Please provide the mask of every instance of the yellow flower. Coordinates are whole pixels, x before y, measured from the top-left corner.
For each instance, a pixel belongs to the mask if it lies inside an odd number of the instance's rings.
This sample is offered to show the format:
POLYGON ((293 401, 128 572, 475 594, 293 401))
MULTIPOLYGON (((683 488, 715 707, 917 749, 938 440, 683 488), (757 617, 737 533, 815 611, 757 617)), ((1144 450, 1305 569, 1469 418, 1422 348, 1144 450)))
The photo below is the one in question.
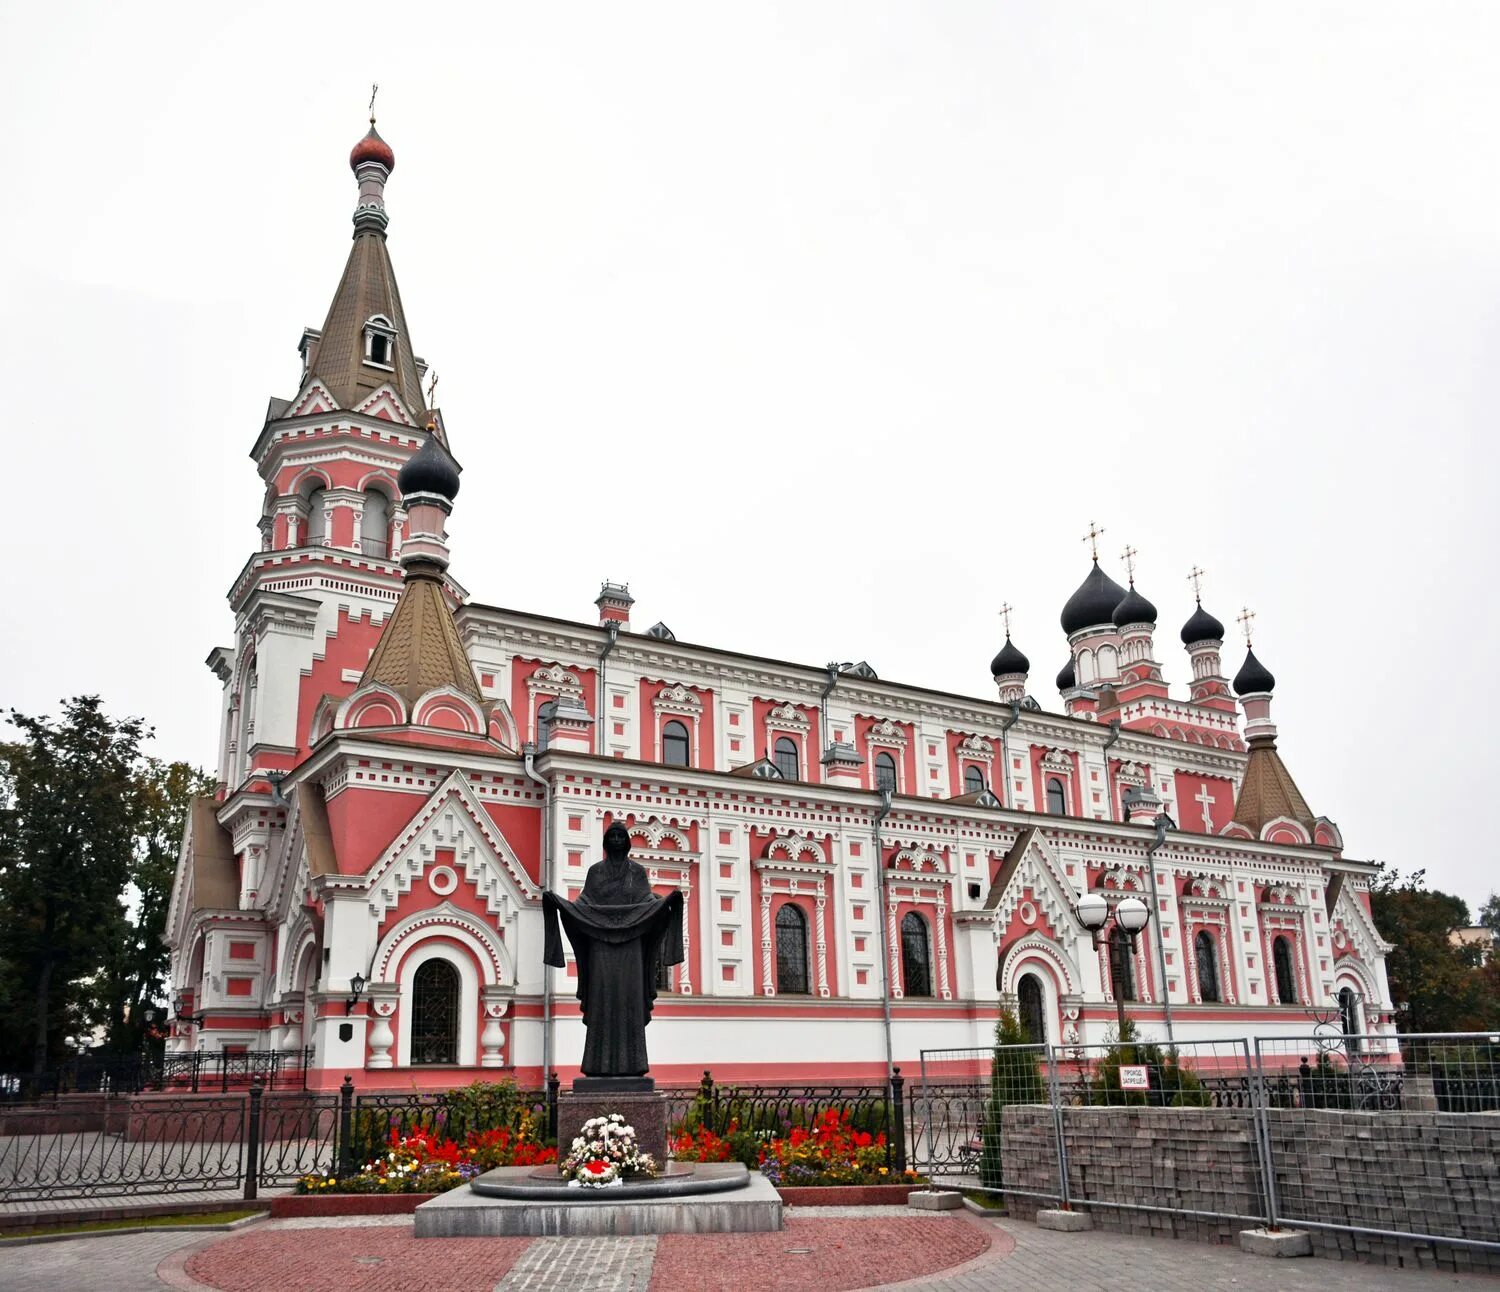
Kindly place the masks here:
POLYGON ((888 1169, 883 1166, 879 1168, 879 1174, 883 1176, 888 1174, 888 1169))

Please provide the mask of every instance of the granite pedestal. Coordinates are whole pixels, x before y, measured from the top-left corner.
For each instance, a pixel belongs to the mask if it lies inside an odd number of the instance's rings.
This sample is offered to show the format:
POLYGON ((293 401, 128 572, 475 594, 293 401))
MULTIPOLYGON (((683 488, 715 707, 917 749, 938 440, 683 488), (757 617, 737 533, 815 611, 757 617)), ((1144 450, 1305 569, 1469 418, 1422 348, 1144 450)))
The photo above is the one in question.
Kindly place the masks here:
POLYGON ((584 1123, 591 1119, 618 1113, 634 1128, 636 1143, 641 1151, 649 1153, 659 1165, 667 1162, 667 1104, 665 1096, 657 1093, 652 1078, 595 1078, 581 1077, 574 1080, 571 1091, 559 1092, 557 1134, 560 1157, 566 1157, 573 1139, 578 1136, 584 1123))

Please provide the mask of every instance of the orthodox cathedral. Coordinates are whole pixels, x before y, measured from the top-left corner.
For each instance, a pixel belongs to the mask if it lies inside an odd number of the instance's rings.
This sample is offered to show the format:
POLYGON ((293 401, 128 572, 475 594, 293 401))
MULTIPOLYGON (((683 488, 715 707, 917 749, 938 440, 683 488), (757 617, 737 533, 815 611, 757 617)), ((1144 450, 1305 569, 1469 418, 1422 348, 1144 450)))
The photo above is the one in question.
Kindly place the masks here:
POLYGON ((883 680, 865 663, 799 664, 679 641, 664 623, 636 627, 628 587, 605 582, 587 619, 567 620, 475 602, 452 575, 444 525, 461 492, 454 440, 427 395, 389 253, 384 194, 396 157, 372 125, 349 157, 358 185, 352 247, 322 327, 303 331, 295 397, 271 400, 251 454, 265 485, 259 544, 230 587, 234 639, 206 659, 223 686, 217 793, 193 803, 170 904, 172 1051, 308 1051, 309 1084, 445 1088, 485 1075, 575 1075, 583 1044, 574 963, 543 969, 542 891, 576 897, 610 824, 623 823, 657 893, 683 894, 683 963, 660 967, 648 1047, 659 1082, 692 1083, 707 1066, 721 1079, 870 1079, 931 1049, 990 1044, 999 1005, 1010 1005, 1031 1037, 1067 1047, 1106 1039, 1121 998, 1148 1035, 1182 1040, 1309 1033, 1312 1011, 1341 1010, 1346 1030, 1393 1031, 1382 939, 1369 914, 1370 865, 1344 857, 1339 829, 1307 804, 1281 757, 1272 711, 1275 678, 1251 650, 1228 681, 1222 624, 1200 601, 1179 632, 1191 680, 1178 696, 1164 682, 1156 609, 1130 578, 1122 588, 1094 558, 1060 612, 1068 657, 1051 690, 1008 636, 990 664, 991 700, 883 680), (1112 913, 1135 898, 1150 915, 1136 939, 1112 913), (1101 898, 1110 915, 1092 931, 1080 917, 1101 898))

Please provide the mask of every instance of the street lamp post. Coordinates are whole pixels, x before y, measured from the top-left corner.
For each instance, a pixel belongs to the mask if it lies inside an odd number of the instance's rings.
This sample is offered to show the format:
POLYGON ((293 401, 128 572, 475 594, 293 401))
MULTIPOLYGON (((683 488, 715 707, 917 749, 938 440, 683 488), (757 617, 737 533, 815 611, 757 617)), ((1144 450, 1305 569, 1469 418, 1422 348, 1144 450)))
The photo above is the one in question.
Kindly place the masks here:
MULTIPOLYGON (((1089 933, 1096 951, 1106 939, 1105 929, 1109 922, 1111 911, 1107 899, 1097 892, 1089 892, 1079 899, 1074 910, 1080 923, 1089 933)), ((1138 898, 1129 895, 1117 903, 1113 912, 1115 925, 1128 936, 1130 954, 1134 955, 1138 935, 1151 918, 1149 908, 1138 898)), ((1124 1041, 1126 1028, 1125 997, 1119 983, 1111 981, 1111 986, 1116 1002, 1120 1041, 1124 1041)), ((1111 959, 1111 971, 1113 975, 1114 963, 1111 959)))

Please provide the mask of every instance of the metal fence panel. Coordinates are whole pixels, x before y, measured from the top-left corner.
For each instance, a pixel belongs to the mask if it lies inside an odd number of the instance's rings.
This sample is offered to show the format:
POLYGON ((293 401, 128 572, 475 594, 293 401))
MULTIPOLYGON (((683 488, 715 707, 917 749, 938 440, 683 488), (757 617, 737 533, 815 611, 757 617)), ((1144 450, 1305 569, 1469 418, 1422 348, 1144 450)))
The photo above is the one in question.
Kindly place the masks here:
POLYGON ((1264 1095, 1265 1142, 1271 1165, 1270 1183, 1277 1222, 1287 1225, 1500 1252, 1500 1034, 1343 1035, 1337 1028, 1322 1028, 1306 1038, 1262 1038, 1255 1045, 1257 1070, 1264 1095))

